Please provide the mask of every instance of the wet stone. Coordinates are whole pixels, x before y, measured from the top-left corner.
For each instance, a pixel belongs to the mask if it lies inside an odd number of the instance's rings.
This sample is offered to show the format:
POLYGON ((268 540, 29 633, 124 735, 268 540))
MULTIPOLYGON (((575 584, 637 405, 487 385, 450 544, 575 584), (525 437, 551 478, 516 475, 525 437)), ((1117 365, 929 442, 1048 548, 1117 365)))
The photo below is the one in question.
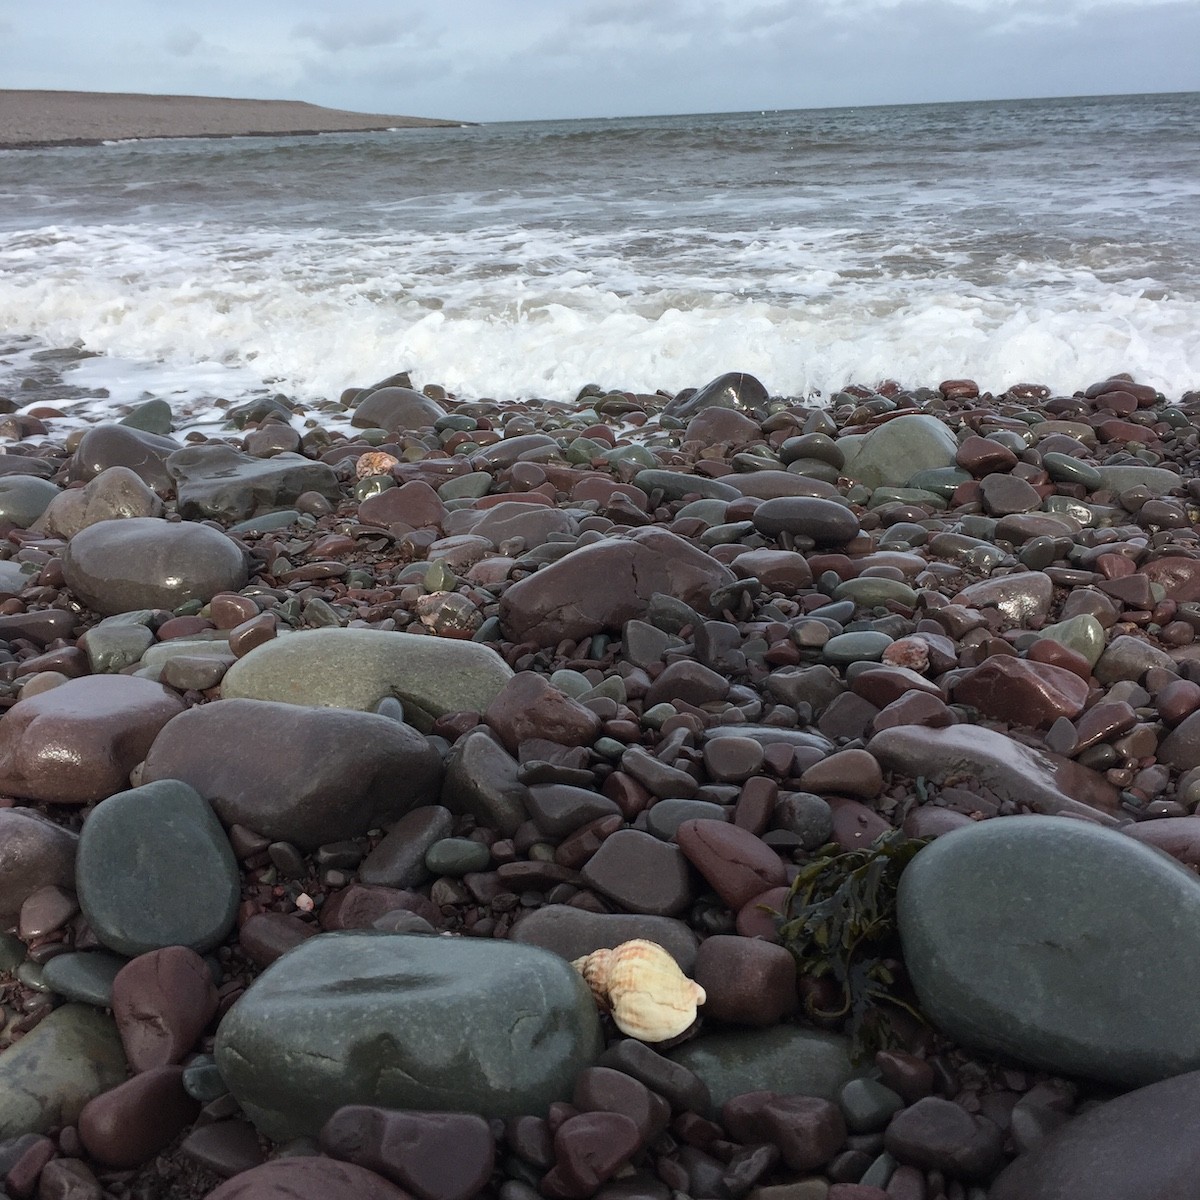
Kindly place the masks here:
POLYGON ((77 836, 32 810, 20 808, 0 808, 0 917, 15 920, 27 898, 40 888, 49 886, 68 887, 73 885, 77 836))
POLYGON ((783 865, 777 855, 753 834, 734 825, 721 822, 697 820, 681 823, 676 835, 681 852, 730 908, 737 911, 749 901, 769 888, 783 885, 786 881, 783 865))
POLYGON ((212 527, 185 521, 176 523, 153 517, 135 517, 122 520, 103 521, 85 528, 71 538, 63 555, 63 572, 69 589, 93 611, 107 615, 149 608, 174 609, 191 600, 207 601, 218 592, 239 590, 247 581, 247 566, 244 554, 232 540, 212 527))
POLYGON ((1000 1130, 984 1117, 973 1116, 952 1101, 930 1096, 897 1113, 888 1126, 885 1135, 885 1145, 888 1151, 900 1160, 922 1168, 940 1170, 954 1177, 973 1179, 986 1179, 1002 1159, 1002 1136, 1000 1130))
POLYGON ((569 1118, 556 1130, 554 1138, 555 1166, 540 1180, 539 1189, 553 1200, 585 1200, 632 1158, 640 1144, 639 1131, 633 1120, 624 1114, 611 1112, 588 1112, 569 1118))
POLYGON ((65 490, 53 498, 36 523, 36 529, 48 535, 69 539, 83 529, 104 520, 137 517, 161 517, 164 511, 163 502, 154 491, 126 466, 114 466, 106 469, 83 487, 65 490))
POLYGON ((142 760, 161 728, 184 707, 180 697, 156 683, 128 676, 89 676, 68 681, 50 691, 24 698, 10 709, 0 729, 0 789, 11 795, 75 805, 104 798, 126 786, 131 769, 142 760))
POLYGON ((813 496, 783 496, 765 501, 754 510, 751 519, 759 532, 769 537, 777 537, 784 533, 811 538, 819 546, 841 545, 854 539, 860 531, 859 521, 849 507, 836 501, 813 496))

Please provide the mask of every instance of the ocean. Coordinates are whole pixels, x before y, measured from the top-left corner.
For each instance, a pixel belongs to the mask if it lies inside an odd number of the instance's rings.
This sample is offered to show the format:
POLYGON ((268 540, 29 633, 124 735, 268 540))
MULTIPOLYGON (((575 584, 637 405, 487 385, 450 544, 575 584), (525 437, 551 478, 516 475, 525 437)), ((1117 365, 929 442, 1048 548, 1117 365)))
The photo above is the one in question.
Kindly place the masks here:
POLYGON ((1174 397, 1200 386, 1200 93, 525 123, 296 138, 185 139, 0 152, 0 396, 47 403, 84 422, 154 395, 172 400, 181 428, 214 420, 218 404, 278 391, 310 404, 406 368, 417 386, 435 382, 464 398, 570 400, 585 383, 632 391, 680 390, 731 369, 753 372, 776 394, 802 396, 893 378, 910 387, 966 375, 993 392, 1024 381, 1067 393, 1122 370, 1174 397), (61 347, 81 347, 86 357, 46 355, 61 347))

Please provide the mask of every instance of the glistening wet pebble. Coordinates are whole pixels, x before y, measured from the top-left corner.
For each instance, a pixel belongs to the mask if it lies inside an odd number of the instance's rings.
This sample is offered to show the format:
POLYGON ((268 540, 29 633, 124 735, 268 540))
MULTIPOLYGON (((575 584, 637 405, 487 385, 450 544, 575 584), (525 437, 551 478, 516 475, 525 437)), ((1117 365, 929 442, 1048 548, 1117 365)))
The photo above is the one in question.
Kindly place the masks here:
POLYGON ((1185 1147, 1151 1134, 1194 1085, 1200 787, 1200 393, 1168 398, 1123 377, 1062 397, 1030 383, 990 396, 965 379, 930 388, 854 387, 825 399, 772 398, 758 380, 735 373, 675 397, 585 388, 574 405, 472 401, 395 376, 313 416, 280 399, 231 411, 224 435, 171 431, 158 404, 60 437, 58 411, 43 403, 9 421, 0 515, 0 842, 0 1175, 10 1195, 96 1198, 420 1195, 425 1200, 660 1197, 973 1200, 1077 1194, 1135 1200, 1177 1193, 1193 1170, 1185 1147), (825 980, 802 972, 778 917, 792 882, 823 855, 861 854, 880 836, 935 839, 903 871, 892 979, 925 1020, 897 1019, 890 1048, 855 1059, 852 1021, 825 980), (650 1045, 622 1034, 568 962, 638 938, 659 943, 708 998, 684 1033, 650 1045), (1123 1171, 1098 1180, 1093 1164, 1115 1154, 1123 1171))

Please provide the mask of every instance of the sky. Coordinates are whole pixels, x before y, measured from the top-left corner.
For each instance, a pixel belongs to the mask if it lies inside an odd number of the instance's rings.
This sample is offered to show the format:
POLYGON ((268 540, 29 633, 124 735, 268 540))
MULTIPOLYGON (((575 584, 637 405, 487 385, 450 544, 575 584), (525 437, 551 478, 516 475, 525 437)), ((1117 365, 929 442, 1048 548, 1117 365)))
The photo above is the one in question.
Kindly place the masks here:
POLYGON ((1200 0, 426 0, 422 4, 373 0, 214 0, 180 6, 156 0, 58 0, 46 5, 0 0, 0 87, 119 91, 301 100, 354 111, 491 121, 732 111, 1077 95, 1200 90, 1200 0))

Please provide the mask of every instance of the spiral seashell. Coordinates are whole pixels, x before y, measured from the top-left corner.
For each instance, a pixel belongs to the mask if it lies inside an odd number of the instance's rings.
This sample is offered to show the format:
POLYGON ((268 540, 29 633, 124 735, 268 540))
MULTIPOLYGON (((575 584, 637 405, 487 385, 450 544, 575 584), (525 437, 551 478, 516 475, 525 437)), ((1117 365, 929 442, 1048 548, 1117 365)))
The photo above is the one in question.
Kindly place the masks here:
POLYGON ((705 990, 684 974, 668 951, 653 942, 637 939, 622 944, 611 950, 599 950, 572 963, 586 979, 603 1008, 610 1010, 615 1024, 624 1034, 647 1042, 665 1041, 681 1034, 695 1021, 697 1008, 706 1000, 705 990))
POLYGON ((385 452, 374 451, 365 453, 358 458, 355 469, 357 479, 362 479, 374 475, 385 475, 390 474, 392 467, 398 464, 399 460, 394 456, 385 452))
POLYGON ((613 953, 611 949, 602 948, 575 960, 571 964, 574 969, 581 974, 591 991, 597 1003, 603 1011, 609 1011, 607 989, 608 965, 613 953))

